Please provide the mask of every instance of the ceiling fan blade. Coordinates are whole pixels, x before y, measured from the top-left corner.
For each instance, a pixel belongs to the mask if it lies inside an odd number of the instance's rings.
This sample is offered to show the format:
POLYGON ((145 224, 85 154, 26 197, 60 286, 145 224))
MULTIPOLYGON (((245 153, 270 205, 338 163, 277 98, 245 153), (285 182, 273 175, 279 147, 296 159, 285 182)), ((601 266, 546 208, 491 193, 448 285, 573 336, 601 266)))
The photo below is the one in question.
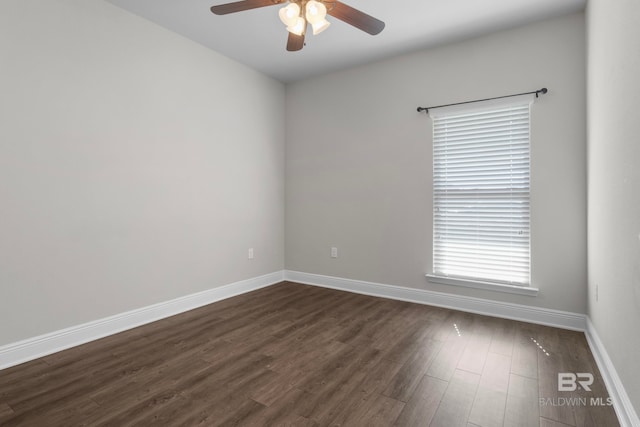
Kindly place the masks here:
POLYGON ((275 5, 285 2, 287 0, 244 0, 235 2, 218 5, 211 7, 212 12, 217 15, 222 15, 263 7, 275 5))
POLYGON ((347 23, 372 35, 378 34, 385 28, 385 23, 359 10, 338 1, 335 1, 335 5, 328 7, 327 14, 332 16, 347 23))
POLYGON ((296 35, 290 32, 289 33, 288 40, 286 50, 289 51, 297 51, 301 50, 304 46, 305 35, 304 33, 300 35, 296 35))

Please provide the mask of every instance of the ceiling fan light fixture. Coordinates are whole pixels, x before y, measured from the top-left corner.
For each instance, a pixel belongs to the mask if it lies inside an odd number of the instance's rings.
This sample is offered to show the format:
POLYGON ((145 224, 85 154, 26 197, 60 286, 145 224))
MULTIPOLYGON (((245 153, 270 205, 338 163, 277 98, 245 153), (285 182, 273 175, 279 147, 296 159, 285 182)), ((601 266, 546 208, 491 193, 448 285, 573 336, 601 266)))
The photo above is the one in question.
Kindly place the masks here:
POLYGON ((284 7, 279 10, 279 16, 282 22, 288 27, 293 27, 297 22, 300 17, 300 6, 295 3, 290 3, 284 7))
POLYGON ((319 21, 312 23, 313 35, 315 35, 319 34, 325 30, 330 26, 330 22, 325 19, 321 20, 323 21, 319 21))
POLYGON ((326 6, 322 3, 315 0, 309 0, 306 5, 306 13, 305 15, 308 22, 313 25, 318 22, 325 21, 325 19, 327 12, 326 6))
POLYGON ((292 33, 299 36, 302 35, 306 27, 307 22, 306 22, 304 18, 300 17, 298 17, 293 25, 287 26, 287 30, 292 33))
POLYGON ((288 34, 286 49, 291 52, 298 51, 304 47, 308 23, 314 35, 321 33, 331 25, 325 18, 329 15, 371 35, 379 34, 385 28, 385 23, 363 12, 344 3, 340 0, 233 0, 229 3, 215 5, 210 8, 211 12, 216 15, 223 15, 276 5, 280 5, 279 17, 286 27, 288 34))

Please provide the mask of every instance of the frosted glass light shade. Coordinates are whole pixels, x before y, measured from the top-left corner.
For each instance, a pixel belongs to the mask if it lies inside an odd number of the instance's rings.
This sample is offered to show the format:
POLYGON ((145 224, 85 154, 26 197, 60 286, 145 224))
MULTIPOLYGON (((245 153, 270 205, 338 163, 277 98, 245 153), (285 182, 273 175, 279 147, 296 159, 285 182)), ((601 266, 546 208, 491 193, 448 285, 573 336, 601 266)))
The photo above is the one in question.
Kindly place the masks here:
POLYGON ((313 35, 316 35, 327 29, 330 25, 330 22, 325 19, 322 20, 317 22, 312 23, 313 35))
POLYGON ((299 16, 296 20, 295 24, 287 27, 287 30, 292 33, 299 36, 303 33, 306 27, 306 22, 304 18, 300 17, 299 16))
POLYGON ((306 17, 307 21, 313 25, 317 22, 321 22, 321 21, 325 20, 326 14, 327 13, 326 6, 322 3, 315 0, 310 0, 306 5, 306 17))
POLYGON ((279 16, 281 20, 287 27, 295 26, 300 14, 300 8, 298 4, 294 3, 291 3, 285 7, 284 7, 279 10, 279 16))

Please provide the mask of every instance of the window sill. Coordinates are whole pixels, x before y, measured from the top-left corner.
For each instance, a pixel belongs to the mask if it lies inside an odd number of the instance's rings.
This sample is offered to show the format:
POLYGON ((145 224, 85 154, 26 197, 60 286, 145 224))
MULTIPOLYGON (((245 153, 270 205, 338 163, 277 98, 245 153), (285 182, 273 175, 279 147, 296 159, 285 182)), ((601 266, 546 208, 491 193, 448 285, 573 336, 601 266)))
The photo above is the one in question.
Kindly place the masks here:
POLYGON ((434 283, 449 285, 465 287, 486 290, 531 296, 537 296, 539 289, 531 287, 504 284, 500 284, 480 281, 443 277, 430 274, 426 274, 428 281, 434 283))

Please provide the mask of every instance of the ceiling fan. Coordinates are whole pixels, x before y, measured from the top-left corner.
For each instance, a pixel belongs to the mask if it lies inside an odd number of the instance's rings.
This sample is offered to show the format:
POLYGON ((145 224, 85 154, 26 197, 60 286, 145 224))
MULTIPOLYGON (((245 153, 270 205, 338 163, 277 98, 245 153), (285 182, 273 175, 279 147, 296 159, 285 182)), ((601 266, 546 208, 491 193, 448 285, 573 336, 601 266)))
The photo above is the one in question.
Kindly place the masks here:
POLYGON ((361 11, 336 0, 243 0, 211 7, 211 11, 218 16, 252 9, 281 4, 288 2, 288 5, 280 9, 279 14, 280 18, 287 27, 288 33, 287 51, 297 51, 303 49, 307 24, 311 24, 314 36, 325 30, 331 24, 326 19, 327 14, 372 35, 378 34, 385 28, 385 23, 361 11))

